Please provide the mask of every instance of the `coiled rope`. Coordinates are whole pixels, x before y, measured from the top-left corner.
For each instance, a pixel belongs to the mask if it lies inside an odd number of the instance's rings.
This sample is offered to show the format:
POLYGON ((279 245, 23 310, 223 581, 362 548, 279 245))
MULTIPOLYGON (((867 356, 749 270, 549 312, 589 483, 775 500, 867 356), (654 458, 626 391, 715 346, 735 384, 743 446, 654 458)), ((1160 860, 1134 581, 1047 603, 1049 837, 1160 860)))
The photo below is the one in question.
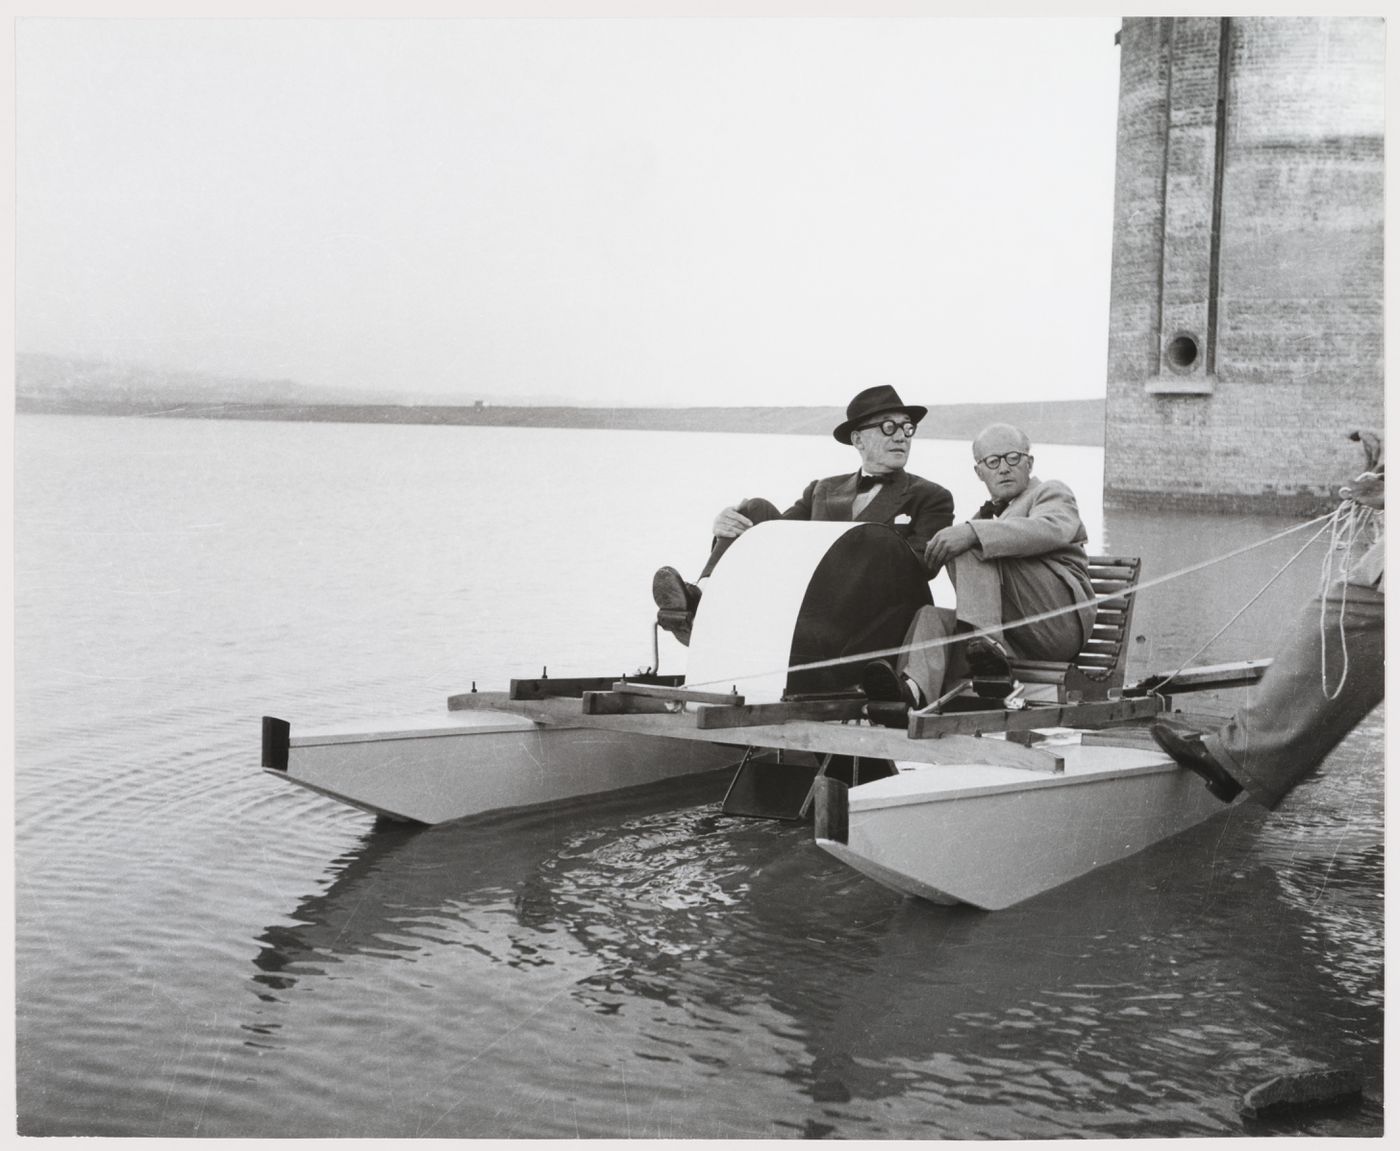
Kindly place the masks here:
MULTIPOLYGON (((998 627, 978 629, 916 643, 769 669, 765 671, 746 671, 740 676, 727 676, 687 684, 687 687, 700 688, 730 684, 736 680, 827 668, 894 657, 909 652, 964 643, 980 636, 994 636, 1001 632, 1075 612, 1088 605, 1103 605, 1206 569, 1310 528, 1321 527, 1250 600, 1251 604, 1340 517, 1345 504, 1337 509, 1292 526, 1263 539, 1217 556, 1140 583, 1125 591, 1107 594, 1004 623, 998 627)), ((1229 627, 1250 604, 1246 603, 1225 626, 1229 627)), ((1198 655, 1226 629, 1222 629, 1195 654, 1198 655)), ((1188 665, 1184 664, 1171 675, 1178 674, 1188 665)))

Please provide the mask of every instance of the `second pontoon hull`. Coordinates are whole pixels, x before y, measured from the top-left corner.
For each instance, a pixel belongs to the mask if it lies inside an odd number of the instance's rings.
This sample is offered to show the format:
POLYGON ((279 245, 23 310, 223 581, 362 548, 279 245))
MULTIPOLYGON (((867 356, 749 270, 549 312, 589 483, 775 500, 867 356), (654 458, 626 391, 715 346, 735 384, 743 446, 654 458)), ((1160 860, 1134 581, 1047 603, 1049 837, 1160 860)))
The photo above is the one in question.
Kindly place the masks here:
POLYGON ((1066 745, 1064 773, 1034 775, 1014 769, 987 765, 914 767, 895 776, 851 789, 846 802, 845 842, 818 833, 817 844, 841 861, 886 886, 939 903, 966 903, 989 911, 1008 907, 1140 851, 1225 810, 1197 778, 1157 752, 1128 747, 1066 745))
POLYGON ((480 711, 423 721, 404 722, 372 731, 340 730, 291 734, 285 749, 285 767, 264 764, 271 775, 374 814, 400 820, 437 824, 470 816, 531 807, 612 792, 736 764, 743 751, 728 745, 536 723, 513 716, 480 711))

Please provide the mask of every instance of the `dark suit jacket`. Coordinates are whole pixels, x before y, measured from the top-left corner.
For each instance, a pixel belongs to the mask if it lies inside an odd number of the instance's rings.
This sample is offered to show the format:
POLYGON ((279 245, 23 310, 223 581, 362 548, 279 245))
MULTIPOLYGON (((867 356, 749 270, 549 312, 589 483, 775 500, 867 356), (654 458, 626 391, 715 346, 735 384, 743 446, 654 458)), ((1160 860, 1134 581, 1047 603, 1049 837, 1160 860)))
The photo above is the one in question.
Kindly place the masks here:
POLYGON ((888 524, 903 537, 922 562, 924 547, 936 532, 953 524, 954 504, 952 494, 940 485, 901 470, 892 483, 883 484, 873 500, 856 516, 851 515, 860 472, 816 480, 809 484, 800 497, 781 517, 788 520, 849 521, 888 524))

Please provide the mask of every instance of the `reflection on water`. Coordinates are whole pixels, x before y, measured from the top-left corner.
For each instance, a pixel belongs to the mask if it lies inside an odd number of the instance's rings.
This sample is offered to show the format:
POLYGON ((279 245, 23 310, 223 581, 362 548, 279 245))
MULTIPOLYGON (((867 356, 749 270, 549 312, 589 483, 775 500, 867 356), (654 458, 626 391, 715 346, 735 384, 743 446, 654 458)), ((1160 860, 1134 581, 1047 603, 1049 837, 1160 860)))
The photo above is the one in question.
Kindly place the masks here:
MULTIPOLYGON (((1381 1130, 1383 707, 1275 814, 1233 808, 1176 840, 994 915, 902 899, 835 863, 801 826, 720 818, 721 776, 669 785, 603 803, 419 831, 385 826, 257 773, 257 716, 279 710, 310 723, 390 713, 548 663, 552 675, 622 670, 648 656, 649 575, 658 563, 701 559, 714 507, 838 468, 818 438, 775 438, 749 473, 758 438, 562 431, 151 423, 30 417, 19 420, 17 486, 17 1070, 21 1132, 35 1135, 373 1137, 1126 1137, 1287 1133, 1376 1136, 1381 1130), (1281 1071, 1350 1061, 1365 1068, 1363 1105, 1263 1128, 1237 1118, 1241 1093, 1281 1071), (585 485, 561 483, 626 450, 663 458, 694 485, 647 485, 632 494, 647 536, 596 547, 596 508, 585 485), (460 531, 444 531, 443 516, 528 444, 552 465, 505 497, 506 537, 464 511, 460 531), (736 475, 711 476, 716 450, 732 459, 736 475), (519 533, 548 505, 551 531, 519 533), (610 589, 581 611, 578 587, 610 589), (558 555, 577 557, 561 580, 558 555)), ((1130 676, 1168 669, 1197 650, 1298 548, 1297 537, 1139 596, 1130 676)), ((1094 547, 1142 555, 1148 580, 1281 531, 1287 520, 1102 512, 1087 507, 1094 547)), ((1266 654, 1322 570, 1313 547, 1203 657, 1208 663, 1266 654)), ((1088 493, 1099 485, 1097 453, 1041 449, 1041 463, 1088 493)), ((966 477, 965 446, 922 441, 920 471, 966 477)))
MULTIPOLYGON (((374 987, 385 964, 424 962, 450 999, 476 985, 444 973, 428 954, 442 948, 544 984, 547 998, 524 997, 533 1044, 503 1043, 473 1077, 496 1085, 477 1106, 457 1100, 444 1133, 470 1134, 523 1121, 501 1102, 527 1084, 542 1097, 553 1092, 531 1060, 547 1048, 551 1080, 588 1080, 617 1059, 653 1069, 633 1084, 668 1101, 637 1134, 774 1135, 964 1138, 1226 1134, 1242 1130, 1235 1110, 1243 1090, 1282 1072, 1365 1061, 1377 1093, 1381 950, 1372 930, 1383 863, 1379 841, 1338 861, 1351 828, 1310 826, 1311 855, 1282 869, 1267 860, 1270 826, 1258 809, 1231 810, 1182 837, 1018 907, 992 914, 902 900, 841 870, 793 826, 723 819, 713 803, 674 809, 658 794, 655 805, 608 809, 578 820, 511 821, 470 835, 466 826, 371 836, 343 862, 331 886, 264 933, 253 979, 263 1018, 249 1043, 284 1047, 265 1011, 272 1004, 289 1027, 323 981, 348 979, 374 987), (725 1079, 733 1112, 713 1102, 715 1079, 725 1079), (606 1033, 613 1058, 593 1046, 606 1033)), ((610 1091, 568 1100, 568 1134, 618 1133, 618 1098, 610 1091)), ((1317 1131, 1359 1131, 1380 1120, 1376 1103, 1325 1119, 1317 1131)), ((457 1016, 426 1023, 435 1053, 451 1043, 457 1016)), ((402 1134, 398 1126, 365 1117, 367 1132, 402 1134)), ((563 1135, 538 1114, 531 1130, 563 1135)))

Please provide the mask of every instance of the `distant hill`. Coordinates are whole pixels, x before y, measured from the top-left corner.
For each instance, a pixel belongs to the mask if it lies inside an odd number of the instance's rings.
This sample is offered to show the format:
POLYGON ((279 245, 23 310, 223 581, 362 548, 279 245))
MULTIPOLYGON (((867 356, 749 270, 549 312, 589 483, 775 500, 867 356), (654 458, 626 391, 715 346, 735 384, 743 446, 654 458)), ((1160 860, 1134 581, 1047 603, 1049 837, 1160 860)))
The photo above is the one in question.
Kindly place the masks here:
MULTIPOLYGON (((244 380, 22 353, 16 360, 16 411, 144 417, 493 426, 519 426, 707 432, 827 435, 845 417, 842 407, 601 407, 480 403, 456 405, 392 402, 359 402, 342 391, 302 386, 288 380, 244 380)), ((920 433, 932 439, 970 439, 990 421, 1007 421, 1025 428, 1033 442, 1103 446, 1104 400, 1103 399, 978 404, 964 403, 932 406, 920 433)))
MULTIPOLYGON (((38 353, 16 354, 16 395, 23 401, 48 405, 71 402, 90 407, 93 403, 129 405, 144 408, 195 402, 282 405, 387 405, 430 406, 455 399, 400 386, 362 387, 304 385, 288 378, 273 379, 222 375, 146 364, 38 353)), ((511 404, 519 402, 518 397, 466 390, 461 398, 468 403, 511 404)), ((576 406, 568 397, 531 396, 530 405, 576 406)))
POLYGON ((223 376, 135 364, 33 353, 16 354, 16 401, 40 403, 52 411, 55 404, 73 403, 83 405, 96 402, 146 408, 170 403, 234 401, 257 403, 343 403, 352 398, 345 390, 305 386, 288 379, 273 380, 223 376))

